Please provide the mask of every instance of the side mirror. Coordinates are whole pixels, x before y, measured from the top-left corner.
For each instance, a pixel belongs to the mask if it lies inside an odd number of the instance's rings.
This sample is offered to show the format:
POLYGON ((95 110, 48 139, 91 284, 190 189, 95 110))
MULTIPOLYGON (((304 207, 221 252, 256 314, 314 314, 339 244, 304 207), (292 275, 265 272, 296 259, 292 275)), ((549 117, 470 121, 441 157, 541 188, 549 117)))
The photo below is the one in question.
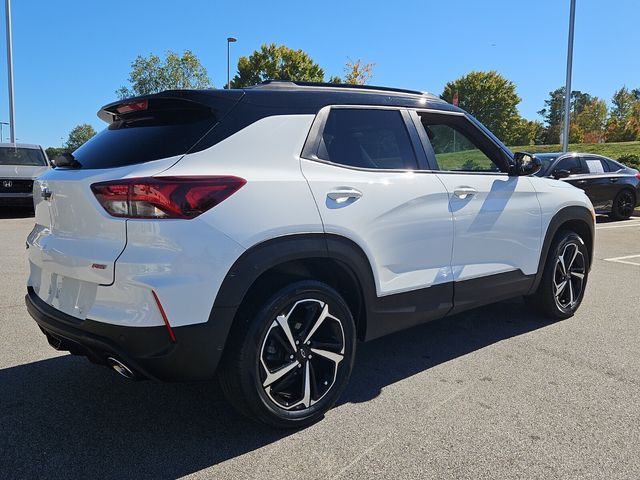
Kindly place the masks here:
POLYGON ((569 177, 571 173, 570 172, 570 171, 562 169, 557 169, 553 171, 553 177, 556 179, 560 179, 569 177))
POLYGON ((514 164, 512 167, 512 176, 525 176, 534 174, 538 172, 541 168, 542 164, 540 160, 532 154, 525 152, 515 152, 514 157, 514 164))

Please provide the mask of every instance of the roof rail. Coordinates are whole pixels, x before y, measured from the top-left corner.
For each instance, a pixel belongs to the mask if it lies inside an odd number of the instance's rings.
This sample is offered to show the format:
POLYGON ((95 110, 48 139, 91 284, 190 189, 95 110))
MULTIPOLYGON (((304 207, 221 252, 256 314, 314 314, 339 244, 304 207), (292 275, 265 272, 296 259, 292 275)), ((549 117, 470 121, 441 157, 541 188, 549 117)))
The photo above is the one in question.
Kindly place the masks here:
POLYGON ((366 85, 344 84, 321 82, 291 81, 289 80, 267 80, 249 88, 254 88, 265 89, 272 88, 311 87, 336 88, 341 89, 368 90, 374 91, 393 92, 417 95, 432 95, 430 93, 413 90, 378 86, 366 85))

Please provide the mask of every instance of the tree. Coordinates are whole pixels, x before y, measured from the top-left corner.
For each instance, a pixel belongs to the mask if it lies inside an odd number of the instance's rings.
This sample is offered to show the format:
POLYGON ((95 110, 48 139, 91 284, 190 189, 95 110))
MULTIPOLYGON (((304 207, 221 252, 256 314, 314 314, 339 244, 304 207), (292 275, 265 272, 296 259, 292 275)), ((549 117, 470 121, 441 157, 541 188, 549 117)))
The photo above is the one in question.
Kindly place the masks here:
POLYGON ((640 137, 640 132, 634 128, 633 114, 635 107, 640 101, 637 90, 629 91, 625 86, 614 93, 612 100, 612 107, 607 124, 607 141, 611 142, 630 141, 640 137))
POLYGON ((484 72, 478 71, 473 71, 452 82, 447 83, 441 96, 445 101, 452 102, 454 95, 458 96, 459 106, 473 115, 497 136, 510 145, 515 139, 514 128, 521 119, 517 109, 520 99, 517 94, 515 84, 505 78, 495 71, 484 72))
MULTIPOLYGON (((549 97, 545 102, 545 107, 537 113, 544 118, 546 125, 543 137, 544 143, 551 144, 560 143, 560 136, 563 128, 565 87, 561 87, 549 93, 549 97)), ((570 117, 570 122, 573 122, 575 117, 581 113, 595 99, 590 94, 579 91, 572 90, 571 94, 570 117)), ((580 129, 576 126, 572 134, 572 125, 570 125, 570 138, 579 138, 582 134, 580 129)))
POLYGON ((359 58, 355 62, 350 60, 347 63, 345 67, 345 72, 344 83, 358 85, 367 85, 373 76, 373 69, 375 65, 374 63, 363 63, 359 58))
POLYGON ((231 81, 232 88, 240 88, 260 83, 266 80, 284 80, 318 82, 322 82, 324 78, 324 70, 312 60, 308 54, 302 50, 294 50, 284 45, 277 45, 273 43, 262 45, 259 51, 254 51, 249 57, 240 57, 238 64, 238 72, 231 81))
MULTIPOLYGON (((581 132, 581 137, 572 139, 570 134, 570 141, 580 143, 599 143, 603 141, 605 137, 605 129, 608 111, 605 101, 595 97, 591 97, 588 103, 583 106, 582 110, 571 118, 571 123, 576 125, 578 130, 581 132)), ((569 133, 573 133, 571 129, 569 133)))
POLYGON ((49 147, 45 149, 47 156, 50 160, 56 159, 55 158, 63 153, 67 152, 67 150, 63 147, 49 147))
POLYGON ((510 135, 509 145, 522 145, 522 146, 539 144, 543 143, 544 125, 539 121, 532 121, 520 118, 514 126, 510 135))
POLYGON ((201 64, 196 55, 191 50, 185 50, 181 56, 175 52, 167 51, 164 60, 152 53, 148 57, 138 56, 132 63, 129 78, 130 87, 123 86, 115 92, 122 99, 142 95, 152 94, 171 89, 199 89, 212 87, 206 70, 201 64))
POLYGON ((373 69, 376 63, 364 63, 359 58, 356 61, 348 60, 344 68, 345 74, 344 78, 337 76, 331 76, 328 83, 360 85, 367 85, 373 76, 373 69))
POLYGON ((73 152, 81 146, 87 141, 91 138, 96 135, 96 131, 91 125, 87 124, 80 124, 73 128, 70 133, 64 147, 67 152, 73 152))

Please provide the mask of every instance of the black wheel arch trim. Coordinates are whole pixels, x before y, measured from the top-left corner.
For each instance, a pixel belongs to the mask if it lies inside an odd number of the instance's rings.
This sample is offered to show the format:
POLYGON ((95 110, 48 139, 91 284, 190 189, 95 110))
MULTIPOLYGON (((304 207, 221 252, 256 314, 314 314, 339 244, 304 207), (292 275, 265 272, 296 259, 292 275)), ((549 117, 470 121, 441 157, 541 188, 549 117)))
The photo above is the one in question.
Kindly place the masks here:
POLYGON ((547 228, 542 246, 537 272, 533 283, 529 293, 531 294, 536 291, 541 281, 544 270, 544 266, 546 261, 553 241, 559 231, 570 222, 577 221, 584 224, 590 233, 590 238, 582 238, 589 252, 588 267, 590 271, 592 265, 594 252, 595 232, 594 218, 591 212, 588 208, 580 206, 569 206, 561 209, 553 216, 547 228))
POLYGON ((353 241, 340 235, 323 233, 310 233, 308 234, 295 234, 268 240, 251 247, 239 257, 230 269, 222 283, 214 303, 214 308, 225 308, 238 309, 252 285, 262 274, 277 266, 291 261, 317 258, 337 261, 358 285, 362 308, 356 321, 359 338, 366 341, 446 315, 452 307, 453 295, 453 282, 385 296, 378 297, 371 263, 361 247, 353 241))

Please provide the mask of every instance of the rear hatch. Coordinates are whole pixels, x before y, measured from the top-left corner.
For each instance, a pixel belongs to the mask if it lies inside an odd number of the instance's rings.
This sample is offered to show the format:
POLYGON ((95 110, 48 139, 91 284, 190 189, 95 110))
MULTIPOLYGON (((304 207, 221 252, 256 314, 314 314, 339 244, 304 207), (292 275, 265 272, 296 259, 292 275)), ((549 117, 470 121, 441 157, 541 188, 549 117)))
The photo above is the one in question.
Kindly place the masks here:
POLYGON ((232 108, 242 96, 242 92, 220 92, 172 91, 114 103, 103 107, 97 114, 110 125, 69 156, 57 159, 56 168, 42 175, 34 184, 35 226, 28 238, 31 271, 29 284, 43 300, 66 313, 82 319, 92 305, 98 285, 108 285, 114 282, 115 262, 126 246, 126 219, 112 216, 106 212, 90 188, 93 183, 126 178, 154 176, 172 166, 186 153, 197 148, 198 143, 232 108))

